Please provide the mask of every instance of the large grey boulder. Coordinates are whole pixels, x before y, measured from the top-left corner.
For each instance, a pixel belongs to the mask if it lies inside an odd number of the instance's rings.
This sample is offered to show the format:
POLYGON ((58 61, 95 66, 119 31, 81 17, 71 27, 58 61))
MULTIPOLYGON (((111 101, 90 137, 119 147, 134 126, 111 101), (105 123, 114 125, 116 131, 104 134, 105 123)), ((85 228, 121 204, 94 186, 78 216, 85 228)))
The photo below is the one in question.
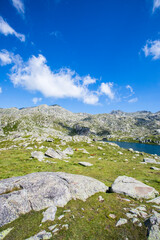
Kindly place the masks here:
POLYGON ((114 182, 112 185, 111 190, 113 192, 123 194, 129 196, 133 198, 140 199, 144 198, 145 199, 149 199, 153 198, 158 195, 158 192, 153 188, 133 178, 125 176, 119 176, 114 182))
MULTIPOLYGON (((89 197, 94 194, 98 192, 105 192, 109 189, 105 184, 95 179, 88 177, 80 175, 69 174, 60 172, 52 173, 54 172, 38 172, 23 176, 10 178, 6 179, 0 181, 0 227, 18 218, 22 214, 30 212, 31 210, 38 211, 46 208, 53 207, 52 210, 56 209, 54 207, 62 207, 66 205, 69 200, 74 199, 79 199, 85 201, 89 197)), ((48 218, 49 214, 47 211, 44 216, 44 221, 48 218)))

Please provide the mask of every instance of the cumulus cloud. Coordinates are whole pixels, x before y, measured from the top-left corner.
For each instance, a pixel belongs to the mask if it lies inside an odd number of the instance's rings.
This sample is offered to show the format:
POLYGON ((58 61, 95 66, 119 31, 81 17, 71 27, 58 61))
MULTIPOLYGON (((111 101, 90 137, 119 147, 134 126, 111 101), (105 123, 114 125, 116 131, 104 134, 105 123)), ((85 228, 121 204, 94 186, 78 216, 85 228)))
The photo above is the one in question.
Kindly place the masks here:
POLYGON ((75 98, 81 100, 85 103, 90 104, 97 104, 99 100, 97 93, 89 90, 88 85, 95 83, 96 81, 93 77, 93 80, 89 75, 83 77, 79 76, 76 72, 68 68, 62 68, 57 71, 51 71, 50 67, 47 64, 46 58, 43 55, 33 56, 26 62, 24 62, 19 55, 14 55, 14 56, 10 53, 8 53, 13 64, 14 64, 11 70, 10 79, 15 86, 20 86, 28 90, 33 91, 37 91, 41 93, 46 97, 63 98, 68 98, 66 97, 75 98))
POLYGON ((153 0, 153 12, 158 8, 160 8, 160 0, 153 0))
POLYGON ((142 49, 143 50, 146 57, 151 56, 152 56, 152 59, 155 60, 160 59, 160 40, 156 40, 154 41, 148 40, 146 44, 142 49))
POLYGON ((113 83, 109 82, 107 83, 102 83, 100 87, 100 93, 104 94, 112 100, 114 99, 115 95, 112 89, 113 87, 113 83))
POLYGON ((133 98, 128 101, 130 103, 134 103, 138 101, 138 98, 133 98))
POLYGON ((37 103, 42 101, 42 98, 40 98, 34 97, 32 100, 33 103, 36 104, 37 104, 37 103))
POLYGON ((25 11, 24 4, 23 0, 12 0, 12 3, 14 7, 15 7, 19 14, 20 13, 22 15, 24 15, 25 11))
POLYGON ((2 93, 2 88, 0 86, 0 93, 2 93))
POLYGON ((25 35, 18 33, 3 19, 0 15, 0 33, 4 34, 6 36, 10 35, 14 35, 16 37, 22 42, 26 41, 25 40, 25 35))

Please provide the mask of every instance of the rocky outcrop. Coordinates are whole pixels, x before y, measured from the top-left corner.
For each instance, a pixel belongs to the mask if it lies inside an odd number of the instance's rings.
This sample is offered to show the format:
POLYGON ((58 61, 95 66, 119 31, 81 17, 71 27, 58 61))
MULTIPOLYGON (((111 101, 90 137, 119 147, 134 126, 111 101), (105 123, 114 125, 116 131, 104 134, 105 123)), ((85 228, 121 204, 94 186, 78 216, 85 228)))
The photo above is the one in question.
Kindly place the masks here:
POLYGON ((160 223, 160 214, 155 211, 153 211, 153 215, 148 219, 145 222, 145 226, 147 227, 148 231, 148 240, 159 240, 160 238, 160 227, 159 229, 160 223))
MULTIPOLYGON (((52 207, 61 207, 65 206, 70 199, 79 199, 85 201, 89 197, 98 192, 105 192, 109 189, 105 184, 95 179, 89 177, 78 175, 70 174, 59 172, 54 173, 52 172, 38 172, 23 176, 6 179, 0 181, 0 227, 18 218, 22 214, 28 213, 32 210, 37 211, 47 208, 52 207)), ((44 214, 44 222, 48 218, 49 214, 48 212, 44 214)))
POLYGON ((119 176, 114 182, 112 185, 111 190, 113 192, 126 195, 136 199, 149 199, 153 198, 158 195, 158 192, 153 188, 133 178, 125 176, 119 176))
POLYGON ((73 113, 59 106, 55 105, 53 106, 41 105, 41 106, 30 108, 17 109, 17 108, 4 109, 0 109, 0 135, 4 133, 4 134, 8 135, 8 133, 13 134, 24 132, 26 135, 26 131, 34 133, 46 133, 50 136, 55 136, 63 138, 66 134, 72 135, 77 134, 86 136, 89 135, 96 135, 102 137, 106 137, 106 139, 114 138, 119 139, 125 139, 129 137, 137 141, 147 143, 153 143, 160 144, 160 112, 154 113, 144 111, 132 113, 127 113, 120 111, 114 111, 110 114, 99 114, 73 113))

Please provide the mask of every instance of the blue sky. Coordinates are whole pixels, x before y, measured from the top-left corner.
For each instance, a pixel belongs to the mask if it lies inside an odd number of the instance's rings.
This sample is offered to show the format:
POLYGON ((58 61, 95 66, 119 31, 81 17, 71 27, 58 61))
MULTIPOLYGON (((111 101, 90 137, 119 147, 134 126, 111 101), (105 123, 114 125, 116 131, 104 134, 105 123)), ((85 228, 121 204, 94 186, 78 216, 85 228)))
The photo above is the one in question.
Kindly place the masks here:
POLYGON ((36 106, 40 104, 58 104, 65 108, 74 112, 103 113, 118 109, 129 112, 144 110, 148 110, 153 112, 160 111, 160 0, 117 0, 113 1, 99 0, 22 0, 0 0, 0 107, 4 108, 13 107, 23 107, 36 106))

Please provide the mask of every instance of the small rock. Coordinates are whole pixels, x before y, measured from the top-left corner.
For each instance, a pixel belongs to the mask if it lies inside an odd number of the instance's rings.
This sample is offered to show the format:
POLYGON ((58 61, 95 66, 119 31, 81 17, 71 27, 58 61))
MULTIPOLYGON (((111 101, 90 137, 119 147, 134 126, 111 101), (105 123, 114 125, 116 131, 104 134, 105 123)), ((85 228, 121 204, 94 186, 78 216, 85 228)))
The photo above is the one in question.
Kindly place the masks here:
POLYGON ((160 168, 154 167, 150 167, 150 169, 154 170, 158 170, 156 171, 160 170, 160 168))
POLYGON ((56 152, 54 149, 50 148, 49 147, 45 154, 47 156, 53 158, 62 159, 63 155, 63 154, 64 153, 60 154, 60 151, 57 150, 56 152))
POLYGON ((136 218, 137 216, 137 214, 127 213, 126 212, 126 216, 131 219, 132 218, 136 218))
POLYGON ((71 212, 71 210, 69 209, 67 210, 62 211, 65 213, 71 212))
POLYGON ((94 165, 88 162, 79 162, 80 165, 87 167, 93 166, 94 165))
POLYGON ((53 235, 49 232, 46 232, 45 230, 43 231, 42 231, 37 234, 36 235, 26 239, 27 240, 41 240, 45 239, 46 240, 51 238, 52 236, 53 235))
POLYGON ((55 228, 52 232, 53 233, 55 233, 60 230, 57 228, 55 228))
POLYGON ((44 212, 43 213, 43 217, 42 222, 45 222, 49 220, 52 221, 54 221, 56 212, 57 211, 57 207, 53 206, 51 207, 50 207, 44 212))
POLYGON ((116 227, 119 226, 126 224, 128 222, 127 219, 121 218, 120 218, 116 224, 116 227))
POLYGON ((139 221, 138 218, 133 218, 132 220, 133 224, 139 221))
POLYGON ((64 224, 63 226, 62 224, 62 228, 66 228, 64 229, 68 230, 68 224, 64 224))
POLYGON ((123 153, 119 151, 118 150, 118 154, 123 155, 123 153))
POLYGON ((40 161, 43 161, 44 157, 44 156, 43 152, 39 151, 35 151, 31 153, 31 157, 33 158, 37 158, 39 162, 40 161))
POLYGON ((5 230, 4 229, 1 233, 0 231, 0 240, 3 240, 10 232, 13 228, 9 228, 5 230))
POLYGON ((53 142, 55 140, 52 138, 48 138, 47 137, 46 142, 53 142))
POLYGON ((99 146, 98 147, 97 149, 99 150, 103 150, 103 148, 99 146))
POLYGON ((62 215, 58 217, 58 220, 60 220, 65 216, 63 215, 62 215))
POLYGON ((147 201, 147 203, 153 203, 160 204, 160 197, 156 197, 158 198, 155 198, 151 200, 147 201))
POLYGON ((72 148, 69 147, 67 148, 63 151, 64 154, 73 155, 73 153, 74 153, 72 148))
POLYGON ((101 196, 99 196, 98 199, 99 202, 104 202, 104 198, 101 196))
POLYGON ((143 160, 144 162, 149 163, 160 164, 160 162, 158 162, 154 159, 150 158, 144 158, 143 160))
POLYGON ((116 217, 115 214, 109 214, 109 217, 113 219, 117 218, 116 217))
POLYGON ((56 223, 55 225, 53 225, 47 228, 51 231, 58 225, 56 223))

